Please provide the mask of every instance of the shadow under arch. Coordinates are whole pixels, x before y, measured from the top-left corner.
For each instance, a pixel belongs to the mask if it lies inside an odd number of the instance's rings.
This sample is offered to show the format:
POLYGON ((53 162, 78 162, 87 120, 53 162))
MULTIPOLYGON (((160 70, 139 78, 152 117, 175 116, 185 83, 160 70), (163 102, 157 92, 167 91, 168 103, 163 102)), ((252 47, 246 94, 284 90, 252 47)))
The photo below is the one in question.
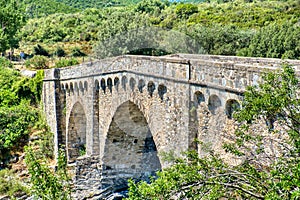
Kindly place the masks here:
POLYGON ((106 176, 105 181, 108 186, 112 186, 115 191, 122 190, 127 188, 127 181, 130 177, 136 180, 143 180, 148 181, 150 176, 154 176, 156 171, 161 170, 161 164, 158 156, 158 152, 151 132, 147 122, 143 114, 140 110, 137 105, 130 101, 127 101, 118 107, 111 121, 105 142, 104 153, 102 161, 103 161, 103 171, 106 176))
POLYGON ((86 142, 86 132, 87 122, 86 115, 84 111, 83 106, 78 102, 76 102, 73 107, 70 114, 69 118, 67 138, 67 151, 68 161, 71 162, 73 161, 80 156, 85 154, 86 142))

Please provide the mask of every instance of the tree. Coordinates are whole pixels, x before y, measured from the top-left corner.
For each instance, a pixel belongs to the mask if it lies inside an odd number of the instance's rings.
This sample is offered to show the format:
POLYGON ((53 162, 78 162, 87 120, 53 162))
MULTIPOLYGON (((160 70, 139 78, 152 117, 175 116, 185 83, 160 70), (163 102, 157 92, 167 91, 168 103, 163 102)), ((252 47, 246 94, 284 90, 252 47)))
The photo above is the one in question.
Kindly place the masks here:
MULTIPOLYGON (((263 76, 264 81, 257 86, 252 86, 247 89, 241 110, 234 115, 239 122, 250 126, 251 123, 262 118, 268 121, 270 117, 276 117, 276 120, 283 126, 287 127, 286 131, 289 136, 292 147, 287 154, 269 166, 261 168, 254 163, 247 159, 241 165, 235 166, 231 166, 225 163, 220 159, 216 155, 212 154, 204 158, 199 158, 196 152, 187 152, 185 158, 175 160, 175 164, 169 168, 157 173, 158 178, 151 181, 151 185, 144 182, 136 183, 129 181, 129 199, 237 199, 299 199, 300 195, 299 186, 300 186, 299 155, 300 100, 299 99, 298 87, 299 81, 292 67, 284 65, 281 71, 271 72, 263 76)), ((246 133, 247 129, 243 129, 238 131, 236 136, 246 142, 244 134, 240 134, 241 132, 246 133)), ((231 149, 233 153, 239 152, 240 145, 233 145, 231 149)), ((274 134, 278 134, 276 131, 270 130, 274 134)))
POLYGON ((279 24, 275 23, 268 26, 262 28, 255 34, 251 40, 249 47, 239 54, 246 56, 259 57, 285 58, 296 59, 300 59, 300 43, 299 39, 300 35, 300 26, 289 21, 285 21, 283 24, 279 24))
POLYGON ((0 0, 0 8, 1 6, 0 15, 0 51, 3 52, 10 48, 12 49, 18 47, 19 37, 18 39, 17 34, 20 29, 25 22, 25 18, 23 15, 24 11, 24 7, 22 3, 16 0, 0 0))
POLYGON ((238 121, 246 121, 248 124, 257 119, 263 118, 268 125, 272 132, 273 124, 276 120, 282 127, 286 127, 291 141, 297 153, 300 153, 300 112, 299 85, 299 78, 297 77, 293 68, 287 65, 283 65, 283 70, 278 72, 272 73, 268 73, 262 77, 264 81, 257 86, 249 86, 246 90, 243 104, 243 108, 236 117, 238 121))
POLYGON ((29 173, 31 176, 30 181, 32 185, 32 190, 33 194, 40 199, 57 199, 66 200, 71 199, 71 189, 69 184, 70 178, 67 172, 67 163, 65 155, 63 151, 64 150, 60 150, 58 160, 58 164, 56 172, 52 172, 54 171, 46 164, 45 158, 39 159, 30 146, 26 150, 26 154, 25 161, 28 167, 29 173))
POLYGON ((248 46, 251 38, 254 32, 248 31, 244 31, 234 26, 222 25, 215 24, 212 26, 203 26, 199 24, 195 24, 188 26, 182 26, 180 30, 184 32, 188 35, 196 40, 208 54, 219 55, 236 55, 238 51, 248 46))

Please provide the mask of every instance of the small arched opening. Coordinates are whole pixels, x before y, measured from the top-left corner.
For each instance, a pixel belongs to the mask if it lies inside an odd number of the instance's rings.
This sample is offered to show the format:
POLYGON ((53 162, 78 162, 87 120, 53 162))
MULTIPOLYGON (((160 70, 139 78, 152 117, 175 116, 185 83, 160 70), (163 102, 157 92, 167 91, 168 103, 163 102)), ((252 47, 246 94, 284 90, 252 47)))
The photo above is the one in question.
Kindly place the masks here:
POLYGON ((143 91, 144 86, 145 88, 145 83, 143 79, 141 79, 140 81, 139 79, 138 88, 139 92, 142 93, 143 91))
POLYGON ((88 84, 86 80, 84 83, 84 90, 87 91, 88 91, 88 84))
POLYGON ((123 76, 121 80, 122 84, 122 88, 126 91, 126 85, 127 87, 128 80, 126 76, 123 76))
POLYGON ((100 87, 99 82, 98 80, 95 80, 95 91, 99 91, 100 87))
POLYGON ((107 86, 110 92, 112 92, 113 83, 111 78, 108 78, 107 81, 107 86))
POLYGON ((65 91, 65 87, 64 84, 61 84, 61 90, 64 91, 65 91))
POLYGON ((155 84, 151 81, 150 81, 147 86, 148 93, 150 96, 151 97, 152 97, 155 90, 155 84))
POLYGON ((163 100, 164 96, 167 92, 167 87, 165 85, 161 84, 158 86, 158 93, 161 100, 163 100))
POLYGON ((216 95, 212 95, 209 97, 208 106, 208 107, 211 113, 213 114, 217 114, 217 111, 218 113, 220 106, 221 108, 221 102, 220 98, 216 95))
POLYGON ((197 106, 201 104, 203 102, 205 102, 205 98, 203 93, 199 91, 196 91, 194 94, 194 100, 195 106, 197 106))
POLYGON ((84 92, 84 89, 83 84, 80 80, 79 84, 79 88, 80 92, 84 92))
POLYGON ((66 91, 69 92, 70 92, 70 89, 68 84, 66 84, 65 87, 66 91))
POLYGON ((227 100, 226 104, 225 109, 226 116, 230 119, 232 119, 233 115, 234 112, 237 111, 240 107, 240 105, 237 100, 233 99, 229 99, 231 100, 227 100))
POLYGON ((102 78, 100 84, 101 88, 105 94, 106 88, 106 82, 104 78, 102 78))
POLYGON ((120 83, 120 81, 118 77, 115 77, 114 80, 114 85, 117 91, 118 91, 120 83))
POLYGON ((70 92, 74 93, 72 92, 74 92, 74 87, 72 81, 70 84, 70 92))
POLYGON ((131 90, 134 91, 135 85, 136 85, 136 81, 132 78, 130 78, 130 84, 129 82, 131 90))
POLYGON ((79 89, 79 87, 77 82, 75 82, 74 86, 75 84, 74 90, 78 95, 79 89))

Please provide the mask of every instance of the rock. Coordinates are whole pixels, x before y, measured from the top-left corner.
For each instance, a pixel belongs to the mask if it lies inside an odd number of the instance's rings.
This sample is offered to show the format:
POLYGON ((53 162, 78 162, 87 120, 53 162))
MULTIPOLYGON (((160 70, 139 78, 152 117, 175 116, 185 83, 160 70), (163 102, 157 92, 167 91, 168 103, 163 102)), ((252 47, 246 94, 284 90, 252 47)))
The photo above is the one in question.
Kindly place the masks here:
POLYGON ((120 193, 114 193, 108 197, 107 200, 121 200, 126 197, 122 194, 120 193))

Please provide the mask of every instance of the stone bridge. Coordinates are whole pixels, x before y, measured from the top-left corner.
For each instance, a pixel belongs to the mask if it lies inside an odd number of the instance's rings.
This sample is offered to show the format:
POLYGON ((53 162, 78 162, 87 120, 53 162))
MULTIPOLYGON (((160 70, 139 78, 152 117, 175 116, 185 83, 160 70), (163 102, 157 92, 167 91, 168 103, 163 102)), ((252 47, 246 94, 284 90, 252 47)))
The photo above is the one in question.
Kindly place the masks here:
MULTIPOLYGON (((203 154, 208 149, 218 150, 221 142, 221 133, 231 119, 234 108, 239 107, 246 85, 256 85, 260 79, 261 72, 276 69, 282 64, 282 60, 276 59, 248 58, 219 56, 179 54, 161 57, 141 56, 123 56, 91 62, 67 68, 46 70, 43 88, 43 101, 48 123, 55 136, 55 152, 62 146, 66 149, 69 164, 73 166, 73 176, 78 199, 96 197, 101 188, 112 187, 114 191, 121 190, 125 187, 127 178, 146 179, 157 171, 169 165, 162 157, 164 152, 171 152, 178 156, 182 152, 192 148, 203 154), (201 143, 194 142, 201 139, 201 143)), ((299 71, 300 61, 289 61, 299 71)))

